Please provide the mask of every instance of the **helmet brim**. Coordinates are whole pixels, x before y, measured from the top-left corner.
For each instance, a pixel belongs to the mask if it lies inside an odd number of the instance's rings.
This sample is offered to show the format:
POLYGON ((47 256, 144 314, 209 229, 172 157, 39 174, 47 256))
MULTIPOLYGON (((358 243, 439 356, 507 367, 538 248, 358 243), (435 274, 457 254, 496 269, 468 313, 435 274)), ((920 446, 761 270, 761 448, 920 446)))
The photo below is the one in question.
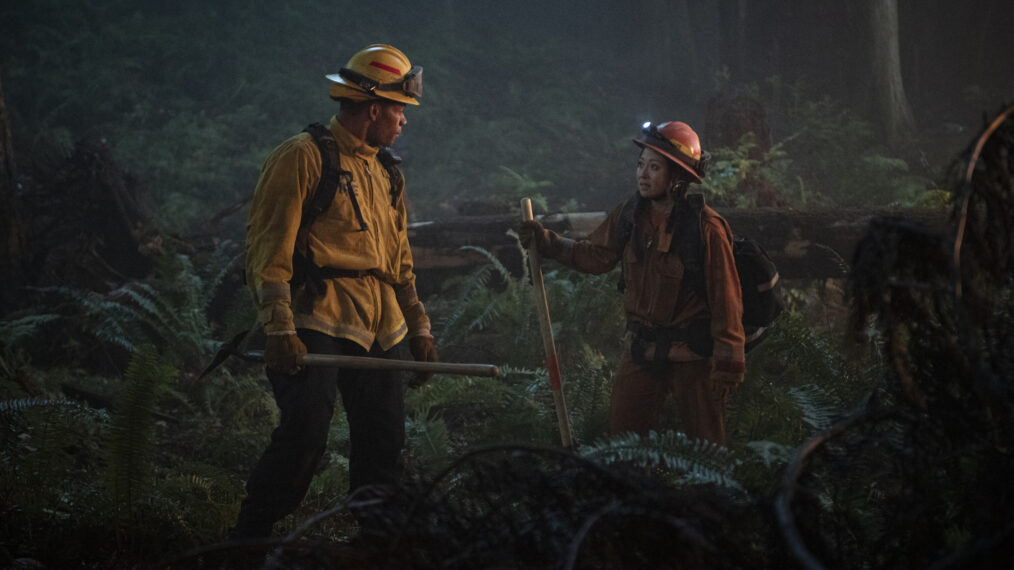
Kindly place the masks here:
POLYGON ((689 173, 697 183, 702 183, 702 178, 697 173, 682 160, 671 153, 655 145, 639 140, 635 138, 631 141, 636 145, 642 148, 649 148, 661 154, 681 167, 689 173))
POLYGON ((395 91, 384 91, 378 90, 371 94, 359 87, 347 81, 340 74, 329 74, 325 77, 332 82, 330 89, 330 97, 335 100, 342 99, 349 99, 353 101, 363 101, 373 99, 385 99, 412 105, 420 105, 417 99, 395 91))

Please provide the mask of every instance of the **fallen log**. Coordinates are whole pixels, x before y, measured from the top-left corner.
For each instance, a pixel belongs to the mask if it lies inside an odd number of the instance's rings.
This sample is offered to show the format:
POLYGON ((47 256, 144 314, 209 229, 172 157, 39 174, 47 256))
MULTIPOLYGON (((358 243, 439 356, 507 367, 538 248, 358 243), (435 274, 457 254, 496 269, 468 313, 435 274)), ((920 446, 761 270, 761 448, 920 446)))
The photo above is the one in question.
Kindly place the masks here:
MULTIPOLYGON (((946 229, 948 213, 945 209, 911 208, 844 209, 798 210, 766 208, 756 209, 719 209, 736 234, 753 237, 767 250, 785 279, 798 279, 844 277, 847 273, 856 244, 872 219, 880 217, 901 217, 939 231, 946 229)), ((520 274, 522 263, 516 240, 507 231, 518 229, 517 215, 500 215, 466 217, 409 224, 408 230, 417 274, 423 283, 438 282, 447 276, 464 272, 487 261, 481 253, 461 250, 462 245, 476 246, 492 253, 515 274, 520 274)), ((577 239, 587 237, 606 217, 605 211, 547 215, 539 217, 545 226, 564 235, 577 239)))

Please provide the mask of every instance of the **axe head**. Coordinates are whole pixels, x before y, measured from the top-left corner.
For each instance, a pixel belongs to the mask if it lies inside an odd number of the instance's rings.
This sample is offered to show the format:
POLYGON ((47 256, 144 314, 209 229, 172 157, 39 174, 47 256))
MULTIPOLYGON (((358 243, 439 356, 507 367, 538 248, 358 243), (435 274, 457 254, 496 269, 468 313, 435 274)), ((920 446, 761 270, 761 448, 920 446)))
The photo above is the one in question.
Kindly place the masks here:
POLYGON ((199 381, 223 363, 231 356, 236 356, 248 360, 252 360, 247 355, 247 347, 254 338, 264 335, 258 333, 261 327, 256 322, 253 328, 241 332, 228 341, 223 343, 212 360, 202 371, 197 379, 199 381))

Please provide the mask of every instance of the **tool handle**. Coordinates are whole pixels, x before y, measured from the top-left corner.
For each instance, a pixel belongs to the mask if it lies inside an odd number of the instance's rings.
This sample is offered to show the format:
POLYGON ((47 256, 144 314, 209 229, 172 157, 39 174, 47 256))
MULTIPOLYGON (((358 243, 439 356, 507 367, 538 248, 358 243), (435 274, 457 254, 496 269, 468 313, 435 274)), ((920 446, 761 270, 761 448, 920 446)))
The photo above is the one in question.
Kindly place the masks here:
MULTIPOLYGON (((535 299, 546 358, 546 365, 550 378, 550 382, 553 395, 562 445, 568 449, 573 447, 573 438, 563 388, 562 381, 549 312, 548 303, 537 247, 528 247, 528 255, 535 299)), ((521 200, 523 220, 528 221, 534 220, 534 216, 531 201, 528 197, 521 200)))
MULTIPOLYGON (((495 377, 500 374, 496 365, 484 364, 435 362, 338 355, 314 354, 310 353, 297 358, 299 365, 310 366, 337 367, 363 369, 390 370, 401 370, 442 374, 490 377, 495 377)), ((247 360, 263 361, 263 351, 249 351, 242 357, 247 360)))

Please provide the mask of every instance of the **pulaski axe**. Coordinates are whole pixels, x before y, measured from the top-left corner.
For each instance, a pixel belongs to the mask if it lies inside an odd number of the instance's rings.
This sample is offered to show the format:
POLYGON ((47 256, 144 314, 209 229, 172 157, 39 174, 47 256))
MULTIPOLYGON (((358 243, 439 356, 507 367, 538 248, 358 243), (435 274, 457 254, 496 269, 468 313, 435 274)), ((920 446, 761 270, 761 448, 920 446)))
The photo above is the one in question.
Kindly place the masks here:
MULTIPOLYGON (((573 449, 575 445, 565 399, 563 386, 549 312, 548 301, 537 247, 528 248, 528 257, 533 286, 533 290, 543 341, 544 351, 546 355, 546 364, 556 411, 562 446, 568 449, 573 449)), ((521 202, 523 221, 530 221, 535 219, 530 198, 524 198, 521 202)))
MULTIPOLYGON (((483 364, 432 362, 341 355, 311 354, 298 357, 297 362, 302 366, 314 366, 384 370, 401 370, 417 372, 429 372, 444 374, 489 377, 496 377, 500 373, 495 365, 483 364)), ((244 350, 239 348, 247 333, 243 332, 222 346, 212 361, 199 375, 198 380, 205 376, 232 356, 251 362, 263 362, 263 352, 256 350, 244 350)))

